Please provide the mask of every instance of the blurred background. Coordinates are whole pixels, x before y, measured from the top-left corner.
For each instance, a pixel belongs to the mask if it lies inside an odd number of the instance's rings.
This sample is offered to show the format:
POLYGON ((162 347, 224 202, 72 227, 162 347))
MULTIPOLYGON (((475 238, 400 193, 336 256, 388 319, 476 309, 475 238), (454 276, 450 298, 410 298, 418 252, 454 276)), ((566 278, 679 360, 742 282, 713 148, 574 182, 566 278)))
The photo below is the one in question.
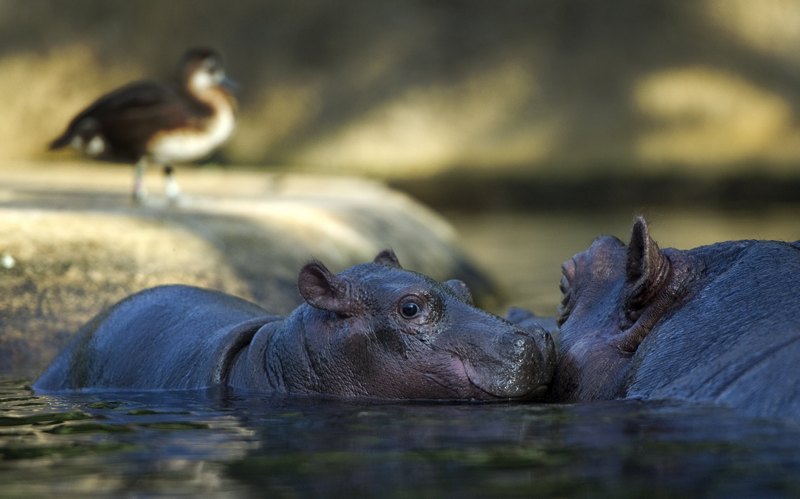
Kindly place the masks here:
POLYGON ((224 161, 240 165, 294 167, 317 171, 354 172, 406 181, 450 175, 549 177, 565 180, 627 175, 707 178, 739 176, 796 177, 800 140, 797 118, 800 96, 800 4, 791 0, 620 1, 599 3, 590 0, 485 2, 424 0, 403 2, 341 1, 209 1, 3 0, 0 4, 0 91, 4 96, 0 156, 18 158, 48 158, 42 144, 59 133, 71 116, 101 93, 135 78, 168 77, 185 47, 208 43, 223 52, 230 73, 241 85, 241 121, 235 138, 224 150, 224 161))
MULTIPOLYGON (((381 179, 448 215, 479 259, 512 281, 521 273, 508 265, 533 258, 543 262, 543 278, 556 289, 559 262, 587 245, 593 236, 606 231, 625 237, 635 212, 650 215, 666 246, 691 246, 724 238, 751 237, 798 238, 792 222, 800 188, 800 3, 792 0, 622 0, 611 2, 576 0, 439 1, 375 2, 371 0, 316 1, 102 0, 0 0, 0 138, 0 168, 46 168, 47 163, 76 157, 70 153, 49 154, 44 147, 77 111, 105 91, 139 77, 168 78, 185 47, 211 44, 223 53, 229 73, 241 85, 239 124, 234 138, 210 162, 216 165, 279 172, 361 175, 381 179), (508 212, 547 213, 547 218, 508 217, 508 212)), ((548 308, 558 298, 555 291, 543 299, 548 308)))

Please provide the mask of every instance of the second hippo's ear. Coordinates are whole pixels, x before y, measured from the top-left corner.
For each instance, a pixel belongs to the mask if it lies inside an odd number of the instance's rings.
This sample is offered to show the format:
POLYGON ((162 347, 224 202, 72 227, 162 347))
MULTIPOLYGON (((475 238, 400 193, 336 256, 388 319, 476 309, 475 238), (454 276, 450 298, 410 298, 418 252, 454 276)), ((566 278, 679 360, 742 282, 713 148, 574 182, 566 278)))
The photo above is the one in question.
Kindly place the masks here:
POLYGON ((356 302, 350 282, 346 279, 333 274, 321 263, 315 262, 306 265, 301 269, 298 279, 298 290, 307 303, 316 308, 333 312, 346 316, 354 315, 356 308, 356 302))
POLYGON ((639 216, 635 220, 628 248, 626 270, 626 292, 625 303, 626 313, 633 321, 637 318, 641 310, 646 307, 663 287, 669 278, 670 270, 670 262, 662 252, 655 241, 650 237, 647 223, 643 217, 639 216))
POLYGON ((398 268, 402 268, 396 255, 392 249, 385 249, 377 254, 373 261, 374 263, 381 264, 386 266, 398 268))

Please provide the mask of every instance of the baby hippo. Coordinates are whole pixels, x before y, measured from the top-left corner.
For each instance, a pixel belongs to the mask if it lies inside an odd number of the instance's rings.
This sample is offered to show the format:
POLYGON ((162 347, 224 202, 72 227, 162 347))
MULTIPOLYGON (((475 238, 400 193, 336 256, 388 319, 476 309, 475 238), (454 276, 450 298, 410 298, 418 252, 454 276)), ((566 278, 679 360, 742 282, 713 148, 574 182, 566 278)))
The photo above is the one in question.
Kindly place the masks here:
POLYGON ((271 315, 255 304, 218 292, 180 285, 151 288, 126 298, 90 321, 33 385, 38 392, 81 390, 192 390, 222 387, 262 393, 372 399, 527 400, 541 398, 547 391, 555 367, 555 347, 550 335, 541 328, 522 329, 473 306, 469 291, 461 281, 439 283, 423 275, 402 269, 393 251, 381 251, 372 263, 356 265, 335 276, 319 262, 307 264, 299 273, 298 288, 305 301, 286 318, 271 315))
MULTIPOLYGON (((589 249, 563 264, 562 292, 563 298, 559 316, 560 336, 558 340, 559 359, 550 398, 558 402, 613 398, 672 399, 726 405, 747 414, 800 420, 800 293, 800 244, 771 241, 739 241, 719 243, 689 250, 661 249, 651 237, 644 218, 636 219, 628 246, 616 238, 606 236, 596 239, 589 249)), ((511 319, 523 325, 527 321, 521 316, 511 319)))

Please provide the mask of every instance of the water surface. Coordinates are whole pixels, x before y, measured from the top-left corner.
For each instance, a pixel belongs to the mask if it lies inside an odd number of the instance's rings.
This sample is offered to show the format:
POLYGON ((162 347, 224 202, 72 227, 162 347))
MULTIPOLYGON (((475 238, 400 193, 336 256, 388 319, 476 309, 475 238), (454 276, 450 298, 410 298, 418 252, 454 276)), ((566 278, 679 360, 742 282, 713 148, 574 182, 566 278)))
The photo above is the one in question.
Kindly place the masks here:
POLYGON ((570 405, 498 404, 371 404, 261 397, 216 399, 195 393, 121 394, 61 396, 34 396, 19 381, 0 384, 0 475, 3 496, 57 495, 223 495, 273 497, 361 495, 389 497, 607 496, 614 497, 695 495, 780 497, 800 494, 800 427, 743 418, 724 409, 666 403, 616 402, 570 405))

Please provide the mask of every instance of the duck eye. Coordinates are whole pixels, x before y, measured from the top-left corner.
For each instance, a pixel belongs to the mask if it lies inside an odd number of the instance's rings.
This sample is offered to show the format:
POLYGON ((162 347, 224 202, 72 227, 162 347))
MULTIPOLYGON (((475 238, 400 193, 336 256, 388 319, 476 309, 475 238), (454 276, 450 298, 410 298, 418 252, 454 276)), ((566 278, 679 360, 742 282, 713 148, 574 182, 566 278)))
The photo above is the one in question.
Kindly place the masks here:
POLYGON ((202 64, 203 69, 208 72, 211 73, 218 71, 219 67, 219 66, 218 62, 214 59, 212 58, 208 58, 210 59, 205 59, 202 64))
POLYGON ((421 307, 417 302, 413 300, 409 299, 402 301, 399 307, 400 314, 406 319, 410 319, 414 318, 419 315, 421 311, 421 307))

